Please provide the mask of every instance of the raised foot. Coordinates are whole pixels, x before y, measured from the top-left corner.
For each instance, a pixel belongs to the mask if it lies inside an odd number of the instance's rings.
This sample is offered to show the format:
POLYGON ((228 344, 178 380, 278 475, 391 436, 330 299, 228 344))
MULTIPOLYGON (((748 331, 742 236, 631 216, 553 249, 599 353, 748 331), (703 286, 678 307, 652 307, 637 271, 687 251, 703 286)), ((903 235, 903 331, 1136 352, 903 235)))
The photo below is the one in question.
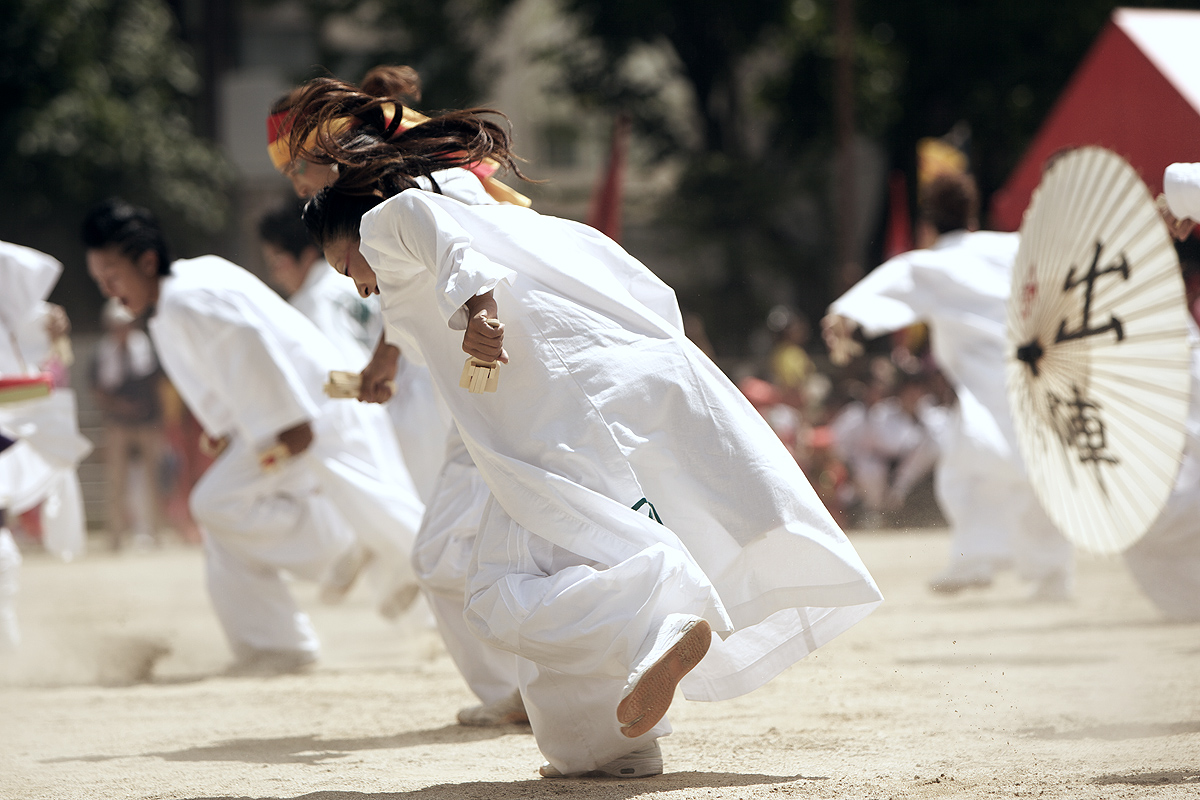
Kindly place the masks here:
POLYGON ((674 624, 674 629, 665 632, 643 663, 647 665, 634 677, 633 688, 617 707, 617 718, 626 737, 635 738, 651 730, 665 715, 673 699, 676 686, 703 659, 711 643, 711 627, 706 620, 696 617, 687 617, 674 624))

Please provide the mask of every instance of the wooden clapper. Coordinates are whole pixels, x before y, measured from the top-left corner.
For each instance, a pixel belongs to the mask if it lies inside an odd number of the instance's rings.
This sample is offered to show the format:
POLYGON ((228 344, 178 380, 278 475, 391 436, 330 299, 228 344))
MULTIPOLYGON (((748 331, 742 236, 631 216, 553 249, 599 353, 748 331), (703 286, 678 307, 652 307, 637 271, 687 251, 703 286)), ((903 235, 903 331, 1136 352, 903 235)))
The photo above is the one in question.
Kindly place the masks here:
MULTIPOLYGON (((498 361, 486 361, 469 356, 464 364, 459 386, 473 393, 488 393, 497 391, 500 365, 498 361)), ((498 328, 500 324, 499 320, 489 319, 486 323, 493 328, 498 328)))

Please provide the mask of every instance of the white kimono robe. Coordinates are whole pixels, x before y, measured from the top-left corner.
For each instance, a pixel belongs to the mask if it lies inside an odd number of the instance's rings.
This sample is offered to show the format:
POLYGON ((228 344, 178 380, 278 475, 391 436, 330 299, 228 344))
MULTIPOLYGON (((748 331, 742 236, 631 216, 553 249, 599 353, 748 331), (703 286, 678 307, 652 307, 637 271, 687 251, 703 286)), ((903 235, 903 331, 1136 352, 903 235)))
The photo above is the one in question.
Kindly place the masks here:
POLYGON ((876 268, 829 307, 830 312, 856 321, 870 338, 923 321, 931 325, 931 353, 956 390, 958 401, 956 417, 948 426, 935 479, 938 499, 952 526, 952 562, 985 561, 997 566, 1015 561, 1022 575, 1035 581, 1071 567, 1072 550, 1039 505, 1023 470, 1005 387, 1006 305, 1010 290, 1011 270, 1019 242, 1017 234, 958 231, 941 236, 932 248, 904 253, 876 268))
POLYGON ((306 616, 296 608, 279 571, 317 580, 356 535, 390 570, 396 587, 413 582, 408 554, 423 510, 401 459, 390 424, 382 408, 326 398, 321 389, 330 369, 338 368, 342 358, 311 322, 250 273, 216 256, 174 262, 170 276, 161 280, 158 306, 148 325, 164 369, 209 436, 230 436, 231 442, 194 488, 190 500, 192 512, 207 533, 208 583, 214 606, 235 651, 241 655, 255 650, 316 651, 317 641, 306 616), (273 445, 277 433, 305 422, 311 423, 316 438, 306 452, 266 474, 258 466, 257 454, 273 445))
MULTIPOLYGON (((300 288, 287 300, 307 317, 329 338, 343 358, 338 369, 358 372, 367 364, 383 330, 383 322, 377 299, 360 297, 352 282, 337 273, 322 259, 313 265, 300 288)), ((392 420, 400 449, 422 502, 429 503, 445 455, 446 439, 451 423, 448 412, 435 395, 427 370, 401 354, 396 377, 397 392, 385 406, 392 420)))
MULTIPOLYGON (((87 541, 82 495, 75 468, 93 447, 78 431, 74 392, 66 388, 57 388, 47 397, 0 405, 0 431, 17 442, 0 453, 0 510, 16 515, 41 504, 44 544, 50 552, 67 561, 83 553, 87 541)), ((44 340, 44 301, 62 273, 62 265, 53 257, 27 247, 0 242, 0 375, 19 375, 36 372, 41 354, 32 351, 44 340)), ((18 585, 21 557, 7 528, 0 525, 0 650, 18 645, 19 635, 14 607, 18 585)))
MULTIPOLYGON (((871 577, 782 444, 745 398, 685 336, 672 291, 607 238, 588 227, 512 206, 471 207, 432 193, 409 189, 363 217, 360 248, 378 276, 388 334, 425 361, 458 426, 468 451, 493 493, 475 547, 466 616, 479 637, 522 656, 522 692, 539 745, 549 762, 565 773, 595 768, 641 745, 621 736, 614 711, 630 671, 668 613, 703 614, 718 632, 706 659, 681 683, 686 697, 709 701, 749 692, 865 616, 882 599, 871 577), (466 299, 494 289, 511 363, 501 367, 499 392, 475 396, 459 388, 466 299)), ((664 721, 645 737, 669 731, 664 721)))

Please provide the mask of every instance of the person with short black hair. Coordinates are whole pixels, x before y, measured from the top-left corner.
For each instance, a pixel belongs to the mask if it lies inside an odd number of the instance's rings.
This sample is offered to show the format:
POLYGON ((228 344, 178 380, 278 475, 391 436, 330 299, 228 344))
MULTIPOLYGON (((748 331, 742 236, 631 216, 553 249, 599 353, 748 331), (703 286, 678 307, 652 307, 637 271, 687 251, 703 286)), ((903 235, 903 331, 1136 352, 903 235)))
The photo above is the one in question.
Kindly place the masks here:
POLYGON ((1019 573, 1033 584, 1033 596, 1049 600, 1066 599, 1073 586, 1073 550, 1042 509, 1025 474, 1004 384, 1007 304, 1011 288, 1011 272, 1019 241, 1017 234, 978 231, 978 191, 970 175, 952 174, 935 177, 920 193, 920 237, 929 246, 899 255, 876 268, 831 305, 821 327, 834 358, 844 360, 862 348, 853 341, 854 329, 871 338, 922 322, 929 323, 932 356, 955 389, 959 403, 943 444, 934 478, 938 501, 952 528, 951 557, 947 568, 930 582, 932 590, 947 593, 990 585, 996 572, 1015 563, 1019 573))
POLYGON ((192 514, 204 529, 209 595, 235 655, 234 672, 259 673, 296 671, 315 661, 319 642, 306 615, 294 604, 282 573, 315 580, 327 577, 356 537, 369 548, 388 588, 380 611, 393 617, 410 603, 417 591, 408 556, 423 509, 402 461, 386 414, 378 407, 332 400, 321 391, 330 370, 341 367, 342 357, 312 323, 246 270, 214 255, 162 264, 166 241, 152 213, 115 198, 95 208, 82 224, 89 270, 134 316, 143 316, 165 372, 202 425, 209 450, 218 455, 190 495, 192 514))

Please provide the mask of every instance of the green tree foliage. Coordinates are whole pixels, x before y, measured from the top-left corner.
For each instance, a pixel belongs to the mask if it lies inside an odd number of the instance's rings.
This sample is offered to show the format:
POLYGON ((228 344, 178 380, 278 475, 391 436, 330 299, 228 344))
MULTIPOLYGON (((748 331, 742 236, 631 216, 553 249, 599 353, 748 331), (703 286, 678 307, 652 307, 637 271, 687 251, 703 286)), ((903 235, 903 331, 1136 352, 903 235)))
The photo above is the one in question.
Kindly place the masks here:
POLYGON ((1195 7, 1195 3, 1166 0, 1063 0, 1053 3, 1019 0, 1002 3, 949 3, 942 0, 858 0, 860 25, 866 30, 885 31, 897 59, 898 118, 883 132, 894 163, 914 174, 915 144, 920 137, 945 135, 958 121, 965 121, 972 131, 971 162, 985 195, 1002 185, 1080 62, 1118 6, 1195 7))
MULTIPOLYGON (((750 288, 751 272, 763 268, 801 288, 798 302, 815 315, 828 300, 832 251, 833 76, 836 51, 832 3, 812 0, 759 0, 747 4, 718 0, 563 0, 563 8, 576 17, 582 38, 554 55, 566 70, 565 89, 590 104, 630 112, 640 132, 656 143, 659 155, 685 158, 683 178, 661 221, 681 231, 681 239, 720 253, 726 277, 709 298, 694 298, 690 303, 706 316, 717 349, 734 350, 744 330, 764 317, 764 304, 781 298, 757 298, 750 288), (687 85, 692 99, 690 118, 682 118, 667 101, 673 83, 687 85), (636 67, 647 48, 668 53, 674 70, 653 72, 636 67)), ((887 44, 865 32, 854 39, 859 128, 880 135, 895 116, 892 52, 887 44)))
POLYGON ((341 24, 348 29, 357 31, 352 44, 339 37, 322 36, 319 52, 321 64, 338 77, 356 81, 371 67, 380 64, 405 64, 417 70, 423 82, 422 107, 426 109, 462 108, 477 103, 486 87, 480 84, 480 46, 490 34, 494 23, 513 0, 405 0, 401 2, 363 2, 359 0, 304 0, 304 4, 319 30, 329 31, 331 25, 341 24))
MULTIPOLYGON (((578 18, 582 42, 557 56, 569 71, 565 89, 597 106, 631 112, 643 133, 655 137, 662 155, 686 153, 690 163, 667 215, 696 241, 712 243, 726 251, 728 286, 721 287, 713 306, 724 310, 746 279, 744 264, 771 266, 794 282, 810 313, 819 313, 829 299, 834 222, 830 188, 833 145, 835 39, 833 33, 834 0, 759 0, 739 4, 722 0, 562 0, 562 6, 578 18), (630 59, 646 46, 666 47, 676 61, 674 77, 683 79, 694 94, 693 124, 683 126, 663 110, 664 81, 648 81, 645 73, 629 69, 630 59)), ((985 196, 1002 184, 1118 3, 1113 0, 1010 0, 1004 3, 952 2, 945 0, 854 0, 856 32, 854 46, 856 130, 883 145, 892 168, 904 169, 914 187, 917 139, 945 135, 960 121, 972 132, 968 150, 985 196)), ((1195 7, 1194 0, 1126 0, 1121 6, 1195 7)))
POLYGON ((5 212, 0 228, 7 237, 35 245, 22 232, 75 240, 79 218, 89 206, 106 196, 119 194, 152 207, 196 230, 213 231, 223 223, 226 205, 224 187, 229 171, 213 145, 194 136, 188 114, 190 97, 198 88, 198 75, 177 38, 175 20, 162 0, 0 0, 0 83, 4 88, 0 101, 0 194, 5 212))

